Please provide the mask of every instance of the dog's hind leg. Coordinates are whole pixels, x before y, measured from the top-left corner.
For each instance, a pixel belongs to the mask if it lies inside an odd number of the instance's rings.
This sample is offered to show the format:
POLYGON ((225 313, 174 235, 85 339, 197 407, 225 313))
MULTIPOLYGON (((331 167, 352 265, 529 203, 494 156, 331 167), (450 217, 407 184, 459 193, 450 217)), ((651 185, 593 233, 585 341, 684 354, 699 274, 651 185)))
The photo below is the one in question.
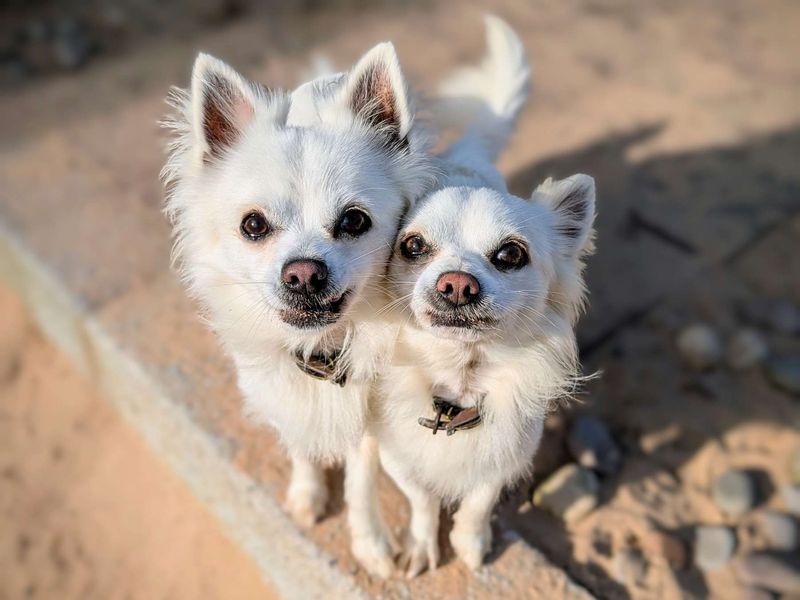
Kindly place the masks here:
POLYGON ((324 515, 328 499, 328 491, 326 483, 324 469, 319 465, 312 462, 302 455, 295 453, 291 453, 292 471, 286 499, 286 509, 296 523, 305 528, 309 528, 324 515))
POLYGON ((360 564, 371 574, 387 579, 394 570, 394 557, 399 549, 397 543, 386 526, 381 515, 377 493, 377 482, 379 467, 379 460, 377 442, 371 435, 365 435, 358 448, 348 455, 346 464, 345 487, 348 521, 351 538, 351 551, 360 564))

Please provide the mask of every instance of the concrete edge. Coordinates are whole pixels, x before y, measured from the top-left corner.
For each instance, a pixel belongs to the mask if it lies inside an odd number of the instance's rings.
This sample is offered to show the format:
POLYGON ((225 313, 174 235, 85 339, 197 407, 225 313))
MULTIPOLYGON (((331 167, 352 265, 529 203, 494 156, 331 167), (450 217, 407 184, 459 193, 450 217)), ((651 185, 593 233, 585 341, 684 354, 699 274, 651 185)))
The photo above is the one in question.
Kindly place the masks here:
POLYGON ((201 430, 182 407, 172 401, 153 378, 106 333, 100 323, 72 297, 54 275, 0 222, 0 279, 21 295, 43 332, 69 357, 82 373, 143 437, 154 452, 188 485, 192 492, 222 523, 227 534, 253 558, 267 583, 284 599, 366 598, 366 594, 349 578, 335 568, 335 559, 321 550, 310 540, 303 536, 271 495, 222 457, 212 436, 201 430))

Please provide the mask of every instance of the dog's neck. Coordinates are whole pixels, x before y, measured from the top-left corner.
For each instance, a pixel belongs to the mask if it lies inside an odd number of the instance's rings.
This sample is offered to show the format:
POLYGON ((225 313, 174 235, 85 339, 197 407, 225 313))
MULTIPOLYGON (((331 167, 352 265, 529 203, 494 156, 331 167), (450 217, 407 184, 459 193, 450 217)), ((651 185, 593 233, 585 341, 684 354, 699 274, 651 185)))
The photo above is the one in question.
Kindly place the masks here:
POLYGON ((440 396, 463 408, 476 406, 483 397, 489 410, 508 410, 540 415, 552 401, 572 392, 577 371, 577 361, 571 328, 562 320, 546 338, 532 340, 525 346, 504 344, 502 340, 490 339, 472 342, 441 338, 432 332, 407 324, 402 329, 394 360, 395 364, 412 366, 426 378, 431 388, 431 395, 440 396))

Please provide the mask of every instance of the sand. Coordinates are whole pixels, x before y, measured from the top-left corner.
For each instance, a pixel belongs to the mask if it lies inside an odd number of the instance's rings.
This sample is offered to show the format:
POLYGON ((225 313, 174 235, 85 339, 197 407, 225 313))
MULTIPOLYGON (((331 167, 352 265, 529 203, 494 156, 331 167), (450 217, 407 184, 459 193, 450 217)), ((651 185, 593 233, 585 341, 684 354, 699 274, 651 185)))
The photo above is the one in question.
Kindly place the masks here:
POLYGON ((219 525, 189 491, 149 450, 142 439, 74 370, 65 357, 39 334, 14 296, 0 287, 0 478, 0 599, 32 598, 89 599, 224 598, 228 599, 277 598, 262 579, 254 563, 223 534, 219 525))

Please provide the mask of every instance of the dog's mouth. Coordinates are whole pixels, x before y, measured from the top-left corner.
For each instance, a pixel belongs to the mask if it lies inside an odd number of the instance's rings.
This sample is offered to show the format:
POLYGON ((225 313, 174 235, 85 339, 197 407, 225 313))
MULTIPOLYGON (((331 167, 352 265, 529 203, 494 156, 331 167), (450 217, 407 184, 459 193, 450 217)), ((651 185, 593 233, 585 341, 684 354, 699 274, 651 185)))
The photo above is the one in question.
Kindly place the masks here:
POLYGON ((337 322, 346 308, 352 295, 352 290, 348 289, 341 293, 330 297, 324 300, 310 299, 294 300, 288 308, 284 308, 279 311, 279 316, 285 323, 301 329, 310 329, 326 327, 337 322))
POLYGON ((426 313, 432 327, 438 327, 462 329, 466 329, 480 331, 491 329, 496 325, 497 320, 491 317, 475 315, 469 315, 457 312, 446 313, 430 311, 426 313))

